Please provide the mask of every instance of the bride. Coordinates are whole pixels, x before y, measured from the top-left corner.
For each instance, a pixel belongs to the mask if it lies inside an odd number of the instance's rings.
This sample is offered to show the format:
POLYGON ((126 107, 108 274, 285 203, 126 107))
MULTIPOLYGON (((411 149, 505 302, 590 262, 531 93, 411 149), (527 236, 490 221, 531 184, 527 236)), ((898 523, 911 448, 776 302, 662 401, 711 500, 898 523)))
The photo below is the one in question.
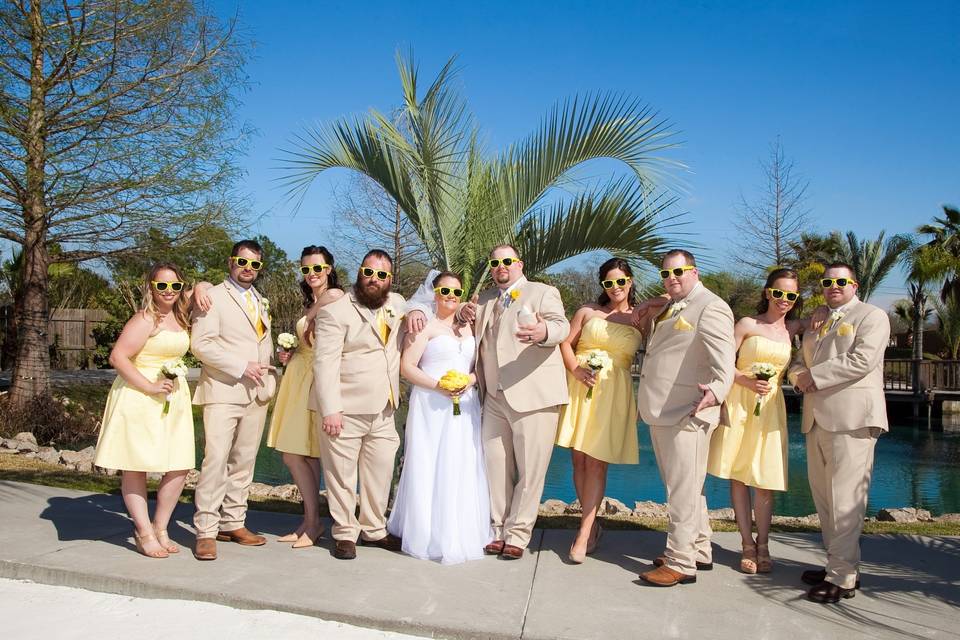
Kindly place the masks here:
POLYGON ((474 372, 475 339, 469 327, 454 328, 454 315, 463 293, 460 279, 453 273, 443 272, 433 278, 435 315, 404 349, 401 358, 401 375, 413 385, 406 424, 404 463, 396 499, 387 526, 389 532, 402 539, 402 550, 411 556, 452 564, 483 557, 483 548, 491 538, 488 487, 485 474, 480 433, 480 408, 474 372), (447 391, 440 388, 439 381, 451 369, 468 375, 469 383, 461 389, 447 391), (459 398, 460 415, 454 415, 454 397, 459 398))

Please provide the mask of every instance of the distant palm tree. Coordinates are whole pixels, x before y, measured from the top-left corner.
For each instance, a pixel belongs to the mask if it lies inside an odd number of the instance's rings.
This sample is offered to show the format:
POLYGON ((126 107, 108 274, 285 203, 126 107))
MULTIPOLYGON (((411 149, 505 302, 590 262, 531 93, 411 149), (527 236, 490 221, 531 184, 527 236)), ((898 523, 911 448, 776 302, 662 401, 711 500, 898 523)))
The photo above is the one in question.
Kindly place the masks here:
POLYGON ((528 275, 535 275, 566 258, 597 250, 606 250, 637 263, 656 262, 669 243, 664 231, 677 223, 677 215, 669 214, 676 199, 656 189, 666 170, 677 165, 659 154, 674 145, 668 123, 645 105, 633 99, 611 95, 578 96, 552 108, 536 132, 492 158, 483 153, 478 129, 451 85, 454 59, 449 60, 423 94, 414 60, 397 55, 404 104, 393 118, 373 110, 365 117, 341 119, 329 125, 310 128, 296 138, 295 149, 286 151, 284 183, 293 197, 301 197, 320 173, 335 167, 355 170, 377 182, 404 212, 423 241, 433 265, 462 273, 468 290, 482 283, 488 251, 495 245, 511 241, 517 248, 528 275), (586 161, 603 158, 618 160, 629 169, 626 175, 589 188, 570 181, 569 172, 586 161))
POLYGON ((945 301, 950 293, 960 295, 960 209, 944 205, 943 210, 944 214, 943 218, 934 218, 933 223, 918 226, 917 233, 932 236, 927 242, 927 246, 940 252, 941 259, 937 268, 937 275, 943 278, 941 293, 941 299, 945 301))
POLYGON ((940 333, 947 347, 951 359, 956 359, 960 353, 960 299, 954 295, 948 295, 946 302, 934 301, 934 306, 937 312, 940 333))
POLYGON ((814 233, 806 232, 801 234, 800 238, 796 241, 789 243, 789 247, 794 257, 789 266, 798 272, 805 313, 810 313, 825 302, 819 282, 826 265, 836 260, 840 249, 840 241, 839 234, 831 234, 825 235, 814 233))
POLYGON ((943 264, 947 259, 946 252, 936 246, 914 244, 901 255, 901 262, 908 272, 907 285, 909 298, 906 304, 907 311, 902 311, 899 304, 895 309, 895 313, 907 322, 913 337, 913 359, 923 359, 923 338, 924 328, 932 312, 930 293, 931 288, 937 284, 943 271, 943 264))
POLYGON ((897 234, 884 241, 885 232, 881 231, 876 240, 860 240, 854 232, 848 231, 845 237, 841 237, 838 231, 833 233, 839 247, 837 258, 853 267, 857 277, 858 286, 857 295, 863 301, 867 301, 902 258, 903 253, 911 249, 913 245, 911 237, 905 234, 897 234))

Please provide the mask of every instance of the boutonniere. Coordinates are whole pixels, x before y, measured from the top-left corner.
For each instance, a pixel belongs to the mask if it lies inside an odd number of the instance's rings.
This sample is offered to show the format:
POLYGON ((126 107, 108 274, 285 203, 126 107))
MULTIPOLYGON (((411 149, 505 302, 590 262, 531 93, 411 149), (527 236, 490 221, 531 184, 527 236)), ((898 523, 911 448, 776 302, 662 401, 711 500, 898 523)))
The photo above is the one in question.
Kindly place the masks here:
POLYGON ((270 311, 270 303, 269 299, 265 297, 261 297, 261 306, 265 314, 269 315, 270 311))
POLYGON ((384 307, 384 311, 387 317, 391 319, 395 318, 396 314, 394 308, 390 305, 385 305, 384 307))
POLYGON ((832 325, 842 318, 845 315, 843 311, 835 310, 831 312, 829 319, 830 319, 830 324, 832 325))
POLYGON ((513 302, 519 299, 521 294, 518 289, 513 289, 515 290, 510 291, 508 297, 505 302, 508 307, 513 302))

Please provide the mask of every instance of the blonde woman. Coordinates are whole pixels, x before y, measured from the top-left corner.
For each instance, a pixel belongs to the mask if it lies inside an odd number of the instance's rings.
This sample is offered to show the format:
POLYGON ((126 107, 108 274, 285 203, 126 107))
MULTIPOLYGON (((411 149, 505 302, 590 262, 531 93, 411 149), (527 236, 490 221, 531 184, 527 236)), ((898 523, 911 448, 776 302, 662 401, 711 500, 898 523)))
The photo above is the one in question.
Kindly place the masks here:
POLYGON ((198 285, 196 297, 186 287, 185 279, 179 267, 171 263, 157 263, 145 277, 142 308, 126 323, 110 355, 109 362, 118 373, 107 399, 94 462, 98 467, 122 470, 121 489, 124 503, 135 525, 134 535, 137 551, 150 558, 163 558, 180 550, 168 537, 166 529, 183 487, 187 472, 195 466, 194 431, 190 393, 185 377, 167 378, 161 370, 165 363, 180 360, 190 347, 189 324, 191 301, 205 308, 209 303, 204 294, 207 284, 198 285), (147 472, 162 473, 153 520, 149 516, 146 482, 147 472))
POLYGON ((311 245, 303 249, 300 261, 303 278, 300 284, 305 312, 295 326, 300 345, 291 352, 281 352, 278 357, 285 368, 276 399, 266 445, 279 451, 301 494, 304 507, 304 519, 295 531, 280 537, 277 541, 292 543, 293 548, 312 547, 323 533, 319 510, 319 486, 321 474, 315 415, 307 407, 313 380, 313 330, 315 314, 323 306, 341 297, 343 292, 338 283, 333 256, 326 247, 311 245))

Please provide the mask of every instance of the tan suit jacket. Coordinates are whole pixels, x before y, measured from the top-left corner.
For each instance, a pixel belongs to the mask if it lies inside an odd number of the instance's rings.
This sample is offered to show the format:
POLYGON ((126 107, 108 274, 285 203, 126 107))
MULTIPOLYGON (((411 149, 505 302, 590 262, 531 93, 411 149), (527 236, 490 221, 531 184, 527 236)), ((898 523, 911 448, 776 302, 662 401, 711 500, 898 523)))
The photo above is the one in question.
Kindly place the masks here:
POLYGON ((704 393, 698 387, 699 383, 708 386, 719 403, 723 402, 732 387, 735 371, 735 348, 733 315, 727 303, 700 284, 686 298, 687 306, 674 317, 660 322, 652 321, 638 389, 638 409, 643 421, 652 426, 676 426, 683 428, 695 419, 713 425, 719 424, 720 406, 709 407, 692 418, 688 415, 704 393))
MULTIPOLYGON (((256 329, 246 311, 246 303, 237 288, 227 281, 210 288, 211 309, 206 312, 199 311, 194 314, 191 331, 191 351, 202 363, 201 375, 193 398, 194 404, 248 404, 255 399, 265 403, 272 397, 277 387, 276 372, 268 372, 262 386, 242 376, 248 362, 270 364, 274 349, 270 329, 270 318, 263 304, 259 304, 265 332, 262 338, 258 338, 256 329)), ((250 288, 256 297, 262 299, 255 289, 250 288)))
POLYGON ((885 431, 888 427, 885 398, 883 388, 883 360, 890 333, 889 319, 884 311, 874 306, 854 299, 848 305, 842 318, 821 335, 822 331, 809 331, 804 335, 802 347, 790 368, 789 379, 795 383, 797 374, 808 368, 818 389, 803 396, 802 432, 809 432, 815 423, 826 431, 835 432, 851 431, 867 427, 875 427, 885 431))
POLYGON ((388 325, 390 330, 385 344, 377 327, 376 312, 358 303, 352 290, 347 294, 320 309, 315 319, 314 388, 307 406, 322 416, 327 416, 342 412, 349 415, 367 415, 381 413, 390 400, 391 394, 395 404, 399 402, 399 370, 402 318, 405 312, 405 299, 398 294, 390 293, 386 304, 388 325))
POLYGON ((503 311, 495 344, 487 344, 486 335, 487 324, 493 320, 495 307, 498 303, 499 288, 488 289, 480 295, 474 328, 477 339, 477 375, 481 394, 487 391, 483 362, 484 358, 495 357, 498 364, 498 384, 505 399, 513 410, 523 413, 566 404, 569 400, 565 370, 558 346, 568 336, 569 328, 559 291, 553 286, 524 280, 515 286, 520 295, 503 311), (540 344, 520 343, 515 336, 518 311, 525 306, 535 314, 540 313, 547 327, 547 338, 540 344))

